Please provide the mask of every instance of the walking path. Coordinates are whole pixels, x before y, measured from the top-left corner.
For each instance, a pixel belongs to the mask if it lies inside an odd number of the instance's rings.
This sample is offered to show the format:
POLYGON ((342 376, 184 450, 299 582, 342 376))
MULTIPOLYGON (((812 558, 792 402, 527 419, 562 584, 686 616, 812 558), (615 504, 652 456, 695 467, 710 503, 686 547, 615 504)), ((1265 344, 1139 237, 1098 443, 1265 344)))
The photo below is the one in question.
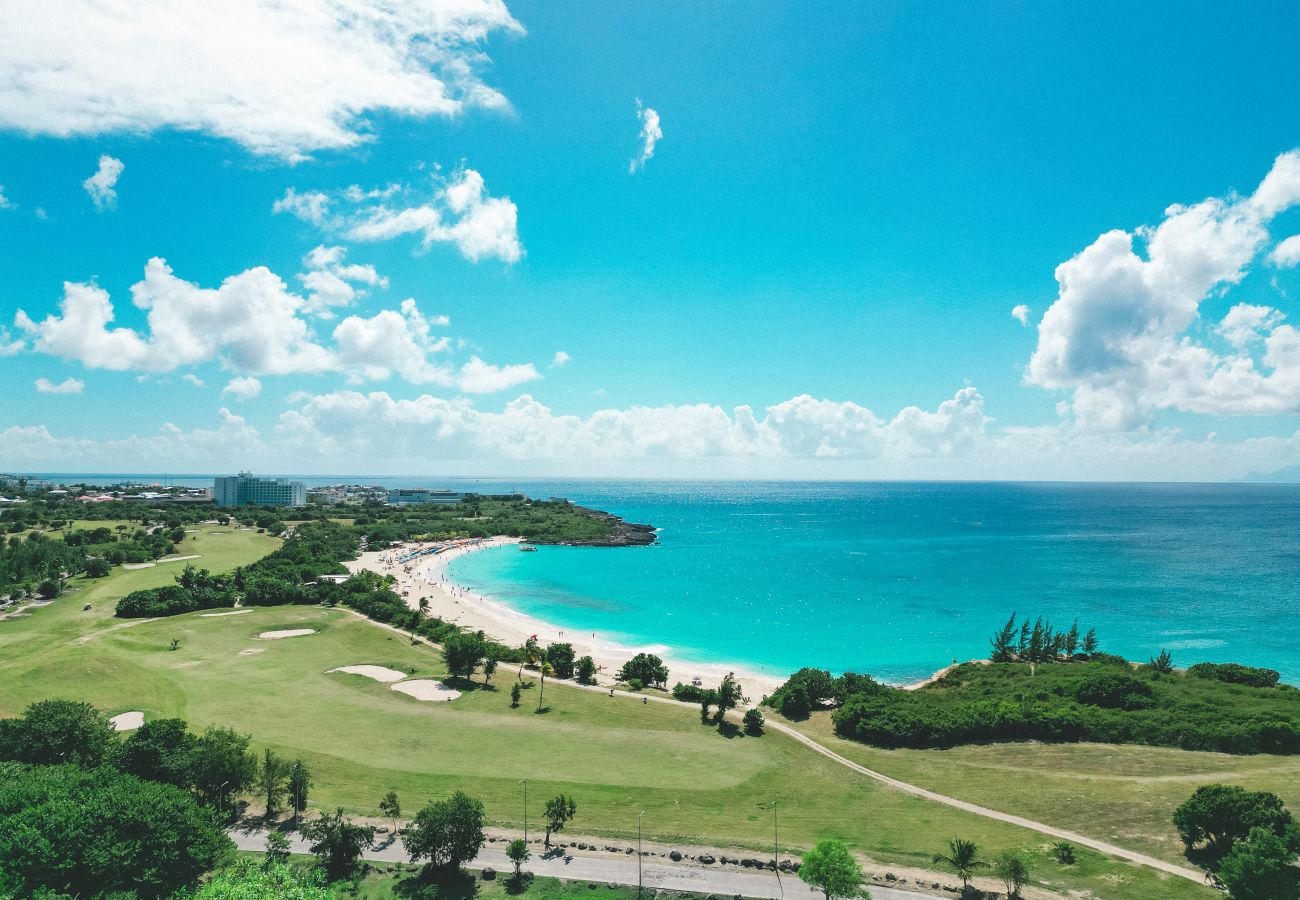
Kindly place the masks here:
MULTIPOLYGON (((784 877, 701 867, 642 862, 640 869, 641 882, 646 888, 776 900, 822 900, 823 894, 811 889, 794 875, 784 877)), ((639 884, 637 859, 601 858, 559 854, 547 856, 535 853, 524 869, 538 876, 632 886, 639 884)), ((475 869, 491 867, 504 874, 512 871, 513 866, 502 849, 484 848, 468 867, 475 869)), ((369 861, 410 863, 409 857, 398 841, 394 841, 365 852, 362 856, 369 861)), ((265 850, 266 834, 263 829, 241 829, 228 832, 240 850, 261 851, 265 850)), ((869 888, 873 900, 936 900, 938 895, 917 893, 871 884, 869 888)), ((294 853, 308 853, 309 842, 295 833, 289 832, 290 850, 294 853)))
MULTIPOLYGON (((783 723, 768 719, 764 728, 784 734, 829 759, 859 774, 902 792, 994 820, 1028 829, 1059 840, 1063 840, 1204 885, 1204 871, 1186 867, 1067 830, 937 793, 883 774, 847 759, 816 740, 783 723)), ((614 697, 668 704, 695 709, 695 705, 683 703, 670 697, 614 691, 614 697)), ((596 685, 582 685, 574 683, 565 686, 608 694, 609 688, 596 685)), ((400 630, 369 619, 354 612, 358 616, 375 624, 403 634, 400 630)), ((433 646, 432 642, 420 640, 433 646)))

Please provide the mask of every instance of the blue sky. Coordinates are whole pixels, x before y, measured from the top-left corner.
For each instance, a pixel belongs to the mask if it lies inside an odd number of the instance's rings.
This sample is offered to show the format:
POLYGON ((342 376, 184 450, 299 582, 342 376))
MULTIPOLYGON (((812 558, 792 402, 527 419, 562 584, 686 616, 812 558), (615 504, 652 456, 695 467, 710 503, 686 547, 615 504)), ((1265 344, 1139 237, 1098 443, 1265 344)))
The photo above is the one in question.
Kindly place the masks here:
POLYGON ((260 468, 266 471, 856 477, 1230 478, 1300 462, 1300 352, 1288 319, 1300 283, 1284 239, 1300 230, 1300 188, 1285 154, 1300 146, 1295 5, 1252 5, 1248 15, 1205 4, 782 4, 559 4, 474 2, 459 20, 414 3, 408 19, 362 35, 323 4, 290 28, 271 11, 214 24, 189 19, 185 3, 134 22, 70 1, 72 30, 51 6, 23 3, 0 57, 0 346, 0 467, 45 471, 260 468), (61 310, 66 282, 108 295, 118 339, 61 310), (329 307, 303 281, 314 247, 356 277, 329 307), (251 348, 238 322, 263 335, 292 320, 303 332, 295 345, 251 348), (152 257, 167 261, 152 282, 156 328, 130 298, 152 257), (273 207, 290 189, 328 204, 316 223, 273 207), (643 146, 637 100, 662 123, 652 156, 630 171, 643 146), (110 198, 85 186, 104 156, 109 162, 110 198), (229 294, 202 301, 184 283, 209 290, 252 270, 229 294), (1131 235, 1131 251, 1097 242, 1115 228, 1131 235), (1078 257, 1071 292, 1058 282, 1057 266, 1078 257), (1163 228, 1165 250, 1151 254, 1143 227, 1163 228), (239 309, 289 305, 265 323, 239 309), (457 210, 451 198, 478 180, 483 189, 457 210), (429 332, 403 351, 393 340, 421 327, 429 332), (69 79, 4 76, 68 69, 69 79), (1132 263, 1132 281, 1117 285, 1108 275, 1132 263), (1259 201, 1267 175, 1283 200, 1259 201), (350 201, 352 187, 391 192, 350 201), (344 75, 321 75, 322 57, 344 75), (399 312, 411 297, 420 319, 399 312))

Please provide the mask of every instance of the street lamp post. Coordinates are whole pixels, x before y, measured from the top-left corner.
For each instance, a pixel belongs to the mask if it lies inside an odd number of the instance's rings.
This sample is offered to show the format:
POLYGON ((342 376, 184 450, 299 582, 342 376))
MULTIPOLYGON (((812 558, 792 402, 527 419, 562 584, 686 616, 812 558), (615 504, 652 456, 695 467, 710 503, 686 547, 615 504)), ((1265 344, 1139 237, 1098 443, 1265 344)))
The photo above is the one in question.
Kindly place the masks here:
POLYGON ((229 779, 219 786, 218 795, 219 814, 224 814, 224 789, 229 783, 229 779))
POLYGON ((642 810, 637 817, 637 825, 638 847, 637 853, 638 865, 638 897, 641 896, 643 887, 642 872, 642 840, 641 819, 644 815, 646 811, 642 810))

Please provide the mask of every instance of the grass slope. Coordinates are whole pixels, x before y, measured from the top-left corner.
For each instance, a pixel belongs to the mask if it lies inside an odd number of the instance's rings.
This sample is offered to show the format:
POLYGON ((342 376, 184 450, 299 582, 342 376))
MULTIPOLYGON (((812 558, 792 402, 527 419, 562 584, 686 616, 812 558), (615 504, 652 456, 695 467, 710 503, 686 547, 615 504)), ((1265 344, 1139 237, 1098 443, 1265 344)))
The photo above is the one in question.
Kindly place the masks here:
MULTIPOLYGON (((648 838, 726 846, 770 847, 770 814, 759 805, 780 801, 782 845, 804 849, 823 837, 842 837, 881 862, 929 867, 929 856, 954 834, 976 840, 988 855, 1013 846, 1034 853, 1038 873, 1057 887, 1143 900, 1211 897, 1209 889, 1086 853, 1068 870, 1045 861, 1046 840, 1039 835, 908 796, 871 782, 780 735, 729 738, 700 725, 694 709, 632 702, 549 682, 544 690, 550 712, 537 714, 537 686, 526 691, 520 709, 509 707, 510 667, 498 671, 495 689, 476 688, 452 703, 424 704, 368 679, 328 671, 340 665, 370 663, 436 679, 446 677, 440 654, 344 611, 304 607, 257 608, 239 615, 205 619, 198 614, 155 620, 113 620, 112 600, 130 590, 164 584, 180 569, 175 564, 113 574, 19 620, 0 621, 0 715, 16 715, 30 702, 55 696, 89 700, 110 713, 140 709, 150 718, 179 715, 197 726, 227 725, 253 735, 256 744, 307 762, 313 773, 312 805, 374 815, 379 797, 395 788, 407 812, 459 788, 483 799, 493 824, 518 827, 522 818, 520 780, 527 777, 534 823, 546 797, 563 790, 577 799, 579 833, 630 837, 641 810, 648 838), (257 640, 262 630, 316 628, 314 635, 277 641, 257 640)), ((181 552, 203 554, 197 563, 219 571, 259 557, 277 544, 262 534, 206 528, 187 538, 181 552)), ((1037 810, 1001 803, 992 805, 1033 814, 1037 810)))

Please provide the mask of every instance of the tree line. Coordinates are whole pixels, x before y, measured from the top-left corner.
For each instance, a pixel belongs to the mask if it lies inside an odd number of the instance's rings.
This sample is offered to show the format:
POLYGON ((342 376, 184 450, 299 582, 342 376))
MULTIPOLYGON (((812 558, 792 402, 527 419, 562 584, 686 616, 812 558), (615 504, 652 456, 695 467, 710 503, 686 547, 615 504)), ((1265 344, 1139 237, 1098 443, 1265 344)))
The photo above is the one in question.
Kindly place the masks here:
POLYGON ((1040 663, 1074 659, 1081 655, 1085 659, 1098 652, 1099 644, 1095 629, 1091 628, 1085 633, 1081 633, 1077 620, 1065 631, 1056 630, 1050 620, 1037 617, 1031 625, 1027 617, 1017 626, 1017 614, 1013 612, 1007 622, 991 638, 991 661, 1001 663, 1017 661, 1040 663))

